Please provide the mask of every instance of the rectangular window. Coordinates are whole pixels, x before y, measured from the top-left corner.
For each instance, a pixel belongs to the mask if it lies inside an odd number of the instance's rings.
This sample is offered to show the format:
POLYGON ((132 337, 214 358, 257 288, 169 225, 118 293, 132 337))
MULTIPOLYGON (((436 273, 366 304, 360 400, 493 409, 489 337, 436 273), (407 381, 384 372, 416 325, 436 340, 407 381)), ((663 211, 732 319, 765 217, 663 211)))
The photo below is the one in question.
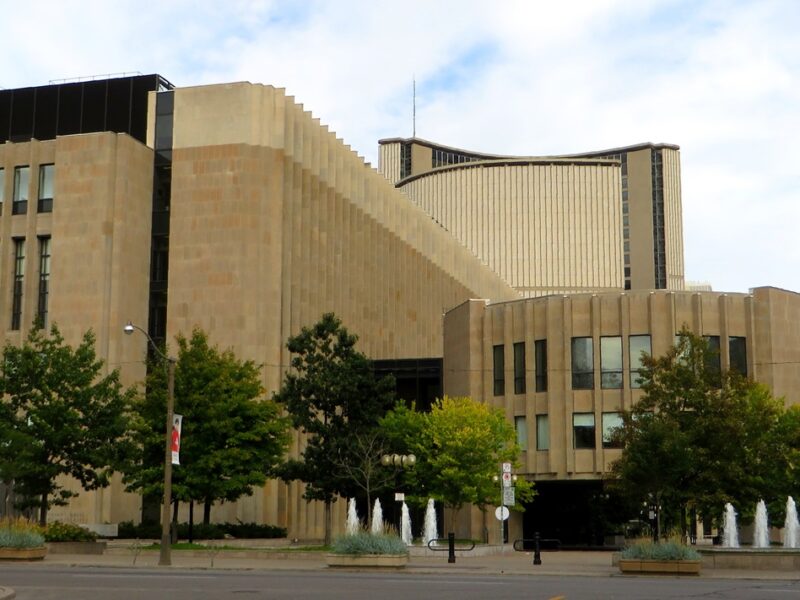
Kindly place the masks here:
POLYGON ((600 337, 601 384, 601 388, 606 389, 618 389, 622 388, 622 338, 618 336, 600 337))
POLYGON ((2 168, 0 168, 0 214, 2 214, 2 208, 5 196, 4 197, 5 191, 5 170, 2 168))
POLYGON ((622 446, 619 442, 613 439, 615 430, 621 427, 623 423, 620 413, 613 412, 611 413, 602 413, 602 425, 603 433, 602 442, 603 448, 621 448, 622 446))
POLYGON ((721 336, 704 336, 708 346, 709 353, 706 358, 706 371, 713 377, 718 378, 721 372, 720 338, 721 336))
POLYGON ((514 394, 524 394, 526 391, 525 366, 525 342, 520 342, 513 345, 514 355, 514 394))
POLYGON ((515 416, 514 422, 516 434, 516 440, 518 445, 522 451, 526 451, 528 446, 527 425, 525 416, 515 416))
POLYGON ((536 446, 537 450, 549 450, 549 416, 546 414, 536 415, 536 446))
POLYGON ((29 166, 15 167, 12 209, 12 214, 26 214, 28 201, 30 171, 29 166))
POLYGON ((740 373, 742 376, 747 377, 747 362, 746 339, 745 337, 738 337, 730 336, 729 341, 730 370, 740 373))
POLYGON ((50 164, 46 165, 41 165, 39 171, 39 183, 37 211, 41 213, 48 212, 52 212, 54 192, 54 165, 50 164))
POLYGON ((629 341, 630 377, 630 388, 637 389, 641 387, 641 382, 639 381, 641 377, 642 357, 643 352, 649 355, 652 353, 651 348, 651 339, 650 335, 630 335, 629 341))
POLYGON ((595 438, 595 417, 593 413, 573 413, 574 449, 594 449, 596 445, 595 438))
POLYGON ((592 337, 577 337, 572 339, 571 344, 572 368, 572 389, 594 389, 593 356, 592 337))
POLYGON ((504 345, 495 345, 493 348, 493 392, 495 396, 504 395, 505 391, 504 366, 504 345))
POLYGON ((14 239, 14 250, 15 256, 13 290, 12 303, 11 330, 20 330, 24 281, 25 251, 25 239, 14 239))
POLYGON ((536 392, 542 392, 547 391, 548 386, 547 375, 547 339, 536 340, 534 345, 535 355, 535 386, 536 392))
POLYGON ((49 288, 51 248, 51 242, 50 237, 39 237, 39 284, 37 308, 37 319, 42 327, 46 327, 47 323, 49 288))

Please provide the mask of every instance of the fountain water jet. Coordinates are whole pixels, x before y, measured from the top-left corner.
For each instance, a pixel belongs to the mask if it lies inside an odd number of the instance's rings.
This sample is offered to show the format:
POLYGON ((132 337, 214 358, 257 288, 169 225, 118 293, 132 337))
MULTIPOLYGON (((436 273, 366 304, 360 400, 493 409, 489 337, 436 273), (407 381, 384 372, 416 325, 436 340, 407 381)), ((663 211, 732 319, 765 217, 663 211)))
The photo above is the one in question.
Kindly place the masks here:
POLYGON ((436 545, 435 541, 438 537, 437 520, 435 509, 434 501, 432 498, 428 500, 425 516, 423 535, 423 543, 427 546, 434 539, 432 546, 436 545))
POLYGON ((360 524, 357 512, 355 498, 350 498, 348 502, 348 511, 346 525, 346 535, 355 535, 358 531, 360 527, 360 524))
POLYGON ((413 540, 411 522, 408 506, 403 501, 401 516, 401 538, 404 543, 409 546, 413 544, 413 540))
POLYGON ((381 504, 379 499, 376 498, 373 509, 372 513, 371 532, 373 534, 382 534, 384 529, 383 522, 383 517, 381 504))
POLYGON ((786 509, 786 516, 783 533, 783 546, 786 548, 798 548, 800 545, 800 524, 798 521, 798 516, 795 502, 790 495, 787 500, 786 509))
POLYGON ((768 523, 767 512, 765 503, 763 499, 758 502, 755 517, 755 525, 753 543, 753 548, 768 548, 769 546, 768 523))
POLYGON ((737 525, 736 522, 736 513, 731 503, 726 503, 723 528, 723 538, 722 543, 723 547, 732 548, 738 548, 739 546, 737 525))

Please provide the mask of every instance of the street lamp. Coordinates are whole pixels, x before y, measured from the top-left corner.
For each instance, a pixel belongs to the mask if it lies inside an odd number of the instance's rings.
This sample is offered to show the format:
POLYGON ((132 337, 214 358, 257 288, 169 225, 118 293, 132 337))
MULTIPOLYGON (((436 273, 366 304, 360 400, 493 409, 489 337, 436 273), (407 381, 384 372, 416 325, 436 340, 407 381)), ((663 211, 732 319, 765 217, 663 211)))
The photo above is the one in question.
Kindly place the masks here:
POLYGON ((124 327, 123 331, 127 335, 131 335, 136 329, 144 334, 155 352, 168 364, 168 386, 165 440, 164 485, 162 516, 162 529, 159 562, 159 566, 171 566, 171 560, 170 514, 172 485, 172 460, 171 456, 174 398, 175 367, 176 359, 168 356, 161 351, 150 336, 145 330, 129 321, 124 327))
POLYGON ((413 454, 406 455, 392 454, 384 454, 381 458, 381 464, 384 466, 392 466, 413 467, 416 462, 416 456, 413 454))

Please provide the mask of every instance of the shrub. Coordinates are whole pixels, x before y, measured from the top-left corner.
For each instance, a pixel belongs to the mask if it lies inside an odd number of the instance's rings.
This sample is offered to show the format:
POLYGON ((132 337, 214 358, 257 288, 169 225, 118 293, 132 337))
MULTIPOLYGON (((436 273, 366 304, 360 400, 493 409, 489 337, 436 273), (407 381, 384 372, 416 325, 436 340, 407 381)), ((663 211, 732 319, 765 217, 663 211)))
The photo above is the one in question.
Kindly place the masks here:
MULTIPOLYGON (((281 538, 286 537, 286 529, 272 525, 251 523, 240 523, 208 524, 194 523, 192 533, 193 539, 223 539, 227 534, 235 538, 245 539, 260 538, 281 538)), ((118 528, 118 537, 125 539, 161 539, 161 525, 157 523, 135 524, 131 521, 120 522, 118 528)), ((188 523, 180 523, 178 527, 178 537, 186 540, 189 536, 189 528, 188 523)))
POLYGON ((7 548, 29 548, 40 547, 44 545, 44 538, 38 526, 22 518, 16 519, 11 519, 5 518, 0 521, 0 547, 7 548))
POLYGON ((397 535, 389 534, 373 534, 363 531, 352 535, 341 536, 334 541, 332 548, 332 552, 336 554, 353 554, 357 555, 368 554, 407 554, 408 550, 405 544, 397 535))
POLYGON ((95 533, 77 525, 55 521, 47 525, 44 531, 44 539, 48 542, 91 542, 96 541, 97 537, 95 533))
POLYGON ((621 553, 621 558, 630 559, 675 560, 700 560, 700 554, 693 549, 677 541, 668 541, 657 543, 650 540, 639 540, 628 546, 621 553))

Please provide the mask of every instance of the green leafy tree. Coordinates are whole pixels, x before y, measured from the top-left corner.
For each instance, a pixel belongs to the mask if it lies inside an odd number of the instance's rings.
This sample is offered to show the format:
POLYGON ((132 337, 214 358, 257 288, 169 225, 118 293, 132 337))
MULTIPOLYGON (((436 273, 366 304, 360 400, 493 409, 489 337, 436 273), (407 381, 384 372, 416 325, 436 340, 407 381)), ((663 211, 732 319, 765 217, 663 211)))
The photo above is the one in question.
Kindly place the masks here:
MULTIPOLYGON (((179 465, 173 469, 173 492, 175 501, 199 502, 204 506, 203 523, 209 524, 212 505, 218 501, 233 501, 252 493, 253 488, 264 484, 276 465, 282 461, 289 439, 287 419, 280 415, 280 408, 271 400, 263 397, 259 367, 252 361, 242 361, 230 350, 222 351, 208 343, 207 333, 195 328, 191 337, 177 336, 178 352, 175 375, 175 412, 183 416, 179 465)), ((137 461, 128 466, 125 479, 129 489, 151 495, 163 494, 164 429, 166 416, 166 371, 161 363, 151 364, 146 393, 135 404, 138 417, 136 430, 140 451, 137 461)))
MULTIPOLYGON (((482 509, 489 504, 500 504, 500 487, 494 476, 499 476, 501 463, 509 462, 518 469, 520 449, 516 443, 515 431, 502 411, 467 397, 445 397, 435 402, 430 413, 421 413, 404 406, 398 406, 381 421, 391 441, 417 456, 416 467, 406 472, 406 487, 417 502, 421 503, 432 497, 451 509, 451 531, 455 526, 456 513, 463 505, 470 503, 482 509)), ((517 506, 533 497, 533 484, 521 478, 515 483, 517 506)))
MULTIPOLYGON (((643 397, 623 418, 623 425, 616 434, 624 449, 621 456, 611 467, 612 484, 633 499, 650 502, 655 500, 669 512, 684 515, 691 506, 706 515, 718 515, 727 501, 747 510, 762 497, 774 497, 783 485, 782 478, 787 471, 786 453, 778 451, 786 437, 780 429, 784 411, 782 400, 773 398, 765 386, 742 377, 738 373, 717 370, 718 359, 703 338, 684 330, 679 337, 679 342, 662 357, 643 357, 642 382, 643 397)), ((681 517, 681 526, 685 528, 685 517, 681 517)))
POLYGON ((325 502, 325 542, 330 544, 331 530, 330 509, 337 496, 353 496, 363 489, 364 467, 371 469, 379 442, 370 450, 364 451, 364 443, 378 426, 379 420, 394 403, 394 380, 389 377, 376 380, 370 360, 356 349, 357 336, 350 334, 333 313, 326 313, 313 327, 305 327, 295 336, 288 338, 287 347, 292 355, 291 367, 274 399, 284 405, 295 427, 307 436, 307 442, 300 456, 286 462, 281 475, 284 480, 299 480, 305 482, 304 499, 325 502))
POLYGON ((14 481, 15 494, 22 499, 19 508, 38 508, 40 524, 46 523, 48 509, 55 505, 63 505, 76 494, 62 485, 60 477, 65 475, 74 478, 85 491, 107 486, 112 472, 124 459, 130 446, 127 440, 129 404, 132 392, 122 389, 117 370, 107 373, 103 361, 95 357, 95 336, 89 330, 76 348, 66 344, 56 325, 52 325, 49 332, 38 326, 34 327, 21 346, 7 344, 3 349, 0 412, 2 440, 0 444, 0 467, 4 481, 14 481))

